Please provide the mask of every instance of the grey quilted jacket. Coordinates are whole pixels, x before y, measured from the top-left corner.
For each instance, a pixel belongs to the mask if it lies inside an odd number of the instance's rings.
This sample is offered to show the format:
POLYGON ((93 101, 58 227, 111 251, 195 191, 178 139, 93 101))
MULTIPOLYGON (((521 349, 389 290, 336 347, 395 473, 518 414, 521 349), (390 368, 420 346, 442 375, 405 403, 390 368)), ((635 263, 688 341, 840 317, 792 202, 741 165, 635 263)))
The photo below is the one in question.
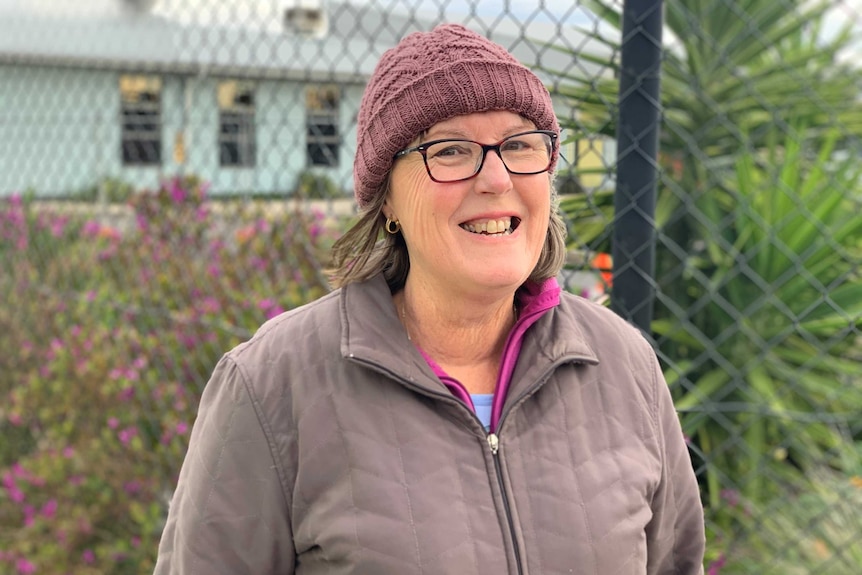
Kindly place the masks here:
POLYGON ((569 294, 527 331, 496 434, 489 436, 474 413, 446 390, 404 333, 382 277, 337 290, 315 302, 268 321, 252 339, 223 356, 205 390, 159 548, 156 575, 313 575, 324 574, 415 575, 701 574, 705 531, 698 489, 677 417, 651 348, 637 331, 606 309, 569 294))

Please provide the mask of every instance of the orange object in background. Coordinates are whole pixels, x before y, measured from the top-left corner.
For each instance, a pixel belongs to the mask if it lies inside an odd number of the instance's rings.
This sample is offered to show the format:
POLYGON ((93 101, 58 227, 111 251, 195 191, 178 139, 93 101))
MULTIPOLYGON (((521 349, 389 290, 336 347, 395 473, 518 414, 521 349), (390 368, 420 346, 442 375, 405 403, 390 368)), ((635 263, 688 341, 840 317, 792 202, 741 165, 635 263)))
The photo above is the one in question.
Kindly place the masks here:
POLYGON ((610 254, 603 252, 598 252, 593 258, 590 265, 595 269, 600 272, 601 277, 606 287, 612 287, 613 272, 612 274, 612 258, 610 254))

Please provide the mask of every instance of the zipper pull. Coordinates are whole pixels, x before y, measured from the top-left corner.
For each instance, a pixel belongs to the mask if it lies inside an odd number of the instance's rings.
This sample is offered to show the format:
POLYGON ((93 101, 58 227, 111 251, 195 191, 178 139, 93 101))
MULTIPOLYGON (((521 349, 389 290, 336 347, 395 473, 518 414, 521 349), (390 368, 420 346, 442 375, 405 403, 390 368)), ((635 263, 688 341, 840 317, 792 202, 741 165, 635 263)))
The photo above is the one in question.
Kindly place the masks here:
POLYGON ((487 437, 487 441, 490 447, 492 455, 496 455, 498 451, 499 447, 499 440, 498 436, 494 433, 490 433, 487 437))

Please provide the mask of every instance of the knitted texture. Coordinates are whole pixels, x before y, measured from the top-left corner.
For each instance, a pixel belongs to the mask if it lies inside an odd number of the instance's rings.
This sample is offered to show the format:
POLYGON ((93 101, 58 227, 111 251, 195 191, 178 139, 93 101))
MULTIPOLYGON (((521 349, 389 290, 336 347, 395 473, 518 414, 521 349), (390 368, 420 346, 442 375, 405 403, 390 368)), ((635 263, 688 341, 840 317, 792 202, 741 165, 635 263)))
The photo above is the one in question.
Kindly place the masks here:
POLYGON ((560 131, 548 91, 537 76, 521 64, 503 47, 460 25, 446 24, 427 32, 419 32, 408 35, 396 46, 383 54, 365 89, 357 120, 357 149, 353 168, 355 197, 360 207, 368 206, 379 191, 393 164, 393 156, 423 132, 440 122, 455 116, 494 110, 510 110, 533 122, 537 129, 560 131))

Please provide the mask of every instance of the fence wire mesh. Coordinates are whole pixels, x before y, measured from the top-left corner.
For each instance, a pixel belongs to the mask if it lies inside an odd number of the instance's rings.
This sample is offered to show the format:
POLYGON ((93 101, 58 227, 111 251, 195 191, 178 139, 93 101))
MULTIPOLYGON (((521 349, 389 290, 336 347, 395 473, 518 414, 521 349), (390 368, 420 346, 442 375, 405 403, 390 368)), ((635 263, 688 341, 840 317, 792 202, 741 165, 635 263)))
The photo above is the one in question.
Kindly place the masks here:
POLYGON ((228 0, 98 0, 70 3, 53 0, 5 0, 0 3, 0 342, 0 573, 148 573, 202 388, 221 353, 250 336, 261 321, 326 293, 326 250, 353 217, 351 193, 356 114, 365 81, 382 53, 406 34, 446 21, 462 23, 502 44, 546 81, 565 131, 556 187, 570 230, 570 255, 561 279, 568 290, 606 302, 637 277, 643 292, 627 309, 650 311, 648 328, 672 388, 702 490, 708 525, 708 573, 859 573, 862 568, 862 418, 862 309, 860 185, 862 6, 858 0, 811 2, 801 0, 618 2, 228 0), (652 108, 656 121, 638 125, 626 102, 632 92, 652 108), (624 68, 651 47, 662 47, 656 67, 624 68), (658 34, 643 23, 659 9, 663 23, 658 34), (646 233, 632 250, 613 245, 646 233), (651 79, 661 84, 657 97, 644 88, 651 79), (657 156, 643 145, 657 137, 657 156), (627 73, 631 92, 619 88, 627 73))

